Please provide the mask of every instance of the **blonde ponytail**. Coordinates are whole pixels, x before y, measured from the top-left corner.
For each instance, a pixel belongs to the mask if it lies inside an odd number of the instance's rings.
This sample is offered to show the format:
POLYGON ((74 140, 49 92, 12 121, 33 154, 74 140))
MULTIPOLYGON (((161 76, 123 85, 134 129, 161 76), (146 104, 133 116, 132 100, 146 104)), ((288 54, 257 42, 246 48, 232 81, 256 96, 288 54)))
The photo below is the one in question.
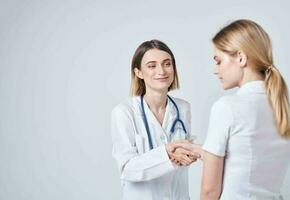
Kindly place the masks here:
POLYGON ((290 138, 290 113, 289 98, 288 89, 286 83, 281 75, 279 71, 276 67, 272 65, 266 69, 265 78, 265 83, 266 93, 267 95, 273 111, 278 129, 281 136, 286 138, 290 138))

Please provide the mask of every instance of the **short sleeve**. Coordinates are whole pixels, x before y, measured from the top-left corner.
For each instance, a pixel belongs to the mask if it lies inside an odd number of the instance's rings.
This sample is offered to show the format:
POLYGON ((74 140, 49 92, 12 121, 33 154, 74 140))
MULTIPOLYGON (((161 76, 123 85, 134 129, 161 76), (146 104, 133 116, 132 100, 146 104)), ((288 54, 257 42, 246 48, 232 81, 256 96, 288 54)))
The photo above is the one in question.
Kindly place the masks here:
POLYGON ((204 150, 215 155, 224 157, 226 152, 228 141, 229 139, 231 126, 233 125, 233 120, 230 102, 228 98, 223 98, 219 99, 213 106, 211 110, 208 131, 207 136, 204 144, 203 147, 204 150))

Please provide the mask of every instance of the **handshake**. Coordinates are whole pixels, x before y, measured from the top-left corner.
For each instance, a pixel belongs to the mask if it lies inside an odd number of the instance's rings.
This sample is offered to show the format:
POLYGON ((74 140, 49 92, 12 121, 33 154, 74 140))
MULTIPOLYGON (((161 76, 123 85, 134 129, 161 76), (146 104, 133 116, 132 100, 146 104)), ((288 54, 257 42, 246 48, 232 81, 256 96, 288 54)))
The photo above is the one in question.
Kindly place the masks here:
POLYGON ((197 160, 198 159, 203 159, 203 151, 200 144, 196 144, 192 143, 187 140, 181 140, 179 141, 178 141, 166 144, 166 149, 169 157, 172 162, 179 166, 187 166, 191 164, 197 160))

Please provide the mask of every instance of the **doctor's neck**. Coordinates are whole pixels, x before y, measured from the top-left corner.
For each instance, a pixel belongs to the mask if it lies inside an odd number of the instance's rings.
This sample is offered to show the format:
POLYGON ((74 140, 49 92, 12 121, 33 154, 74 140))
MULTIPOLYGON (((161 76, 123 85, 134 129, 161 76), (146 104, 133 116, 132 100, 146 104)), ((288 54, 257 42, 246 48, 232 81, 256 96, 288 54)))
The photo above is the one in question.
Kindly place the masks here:
POLYGON ((144 98, 150 109, 154 111, 159 111, 164 109, 165 110, 167 102, 167 91, 162 91, 146 90, 146 92, 144 96, 144 98))

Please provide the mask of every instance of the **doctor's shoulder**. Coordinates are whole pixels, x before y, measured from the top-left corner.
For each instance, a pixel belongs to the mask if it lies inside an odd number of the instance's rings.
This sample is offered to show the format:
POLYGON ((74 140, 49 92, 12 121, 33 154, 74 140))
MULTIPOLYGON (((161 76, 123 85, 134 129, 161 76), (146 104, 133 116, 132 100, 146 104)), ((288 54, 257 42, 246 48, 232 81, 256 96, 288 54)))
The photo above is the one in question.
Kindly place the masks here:
POLYGON ((134 102, 136 97, 129 97, 127 98, 115 106, 112 110, 112 115, 133 115, 135 107, 134 109, 134 102))
POLYGON ((190 103, 187 101, 183 99, 171 96, 170 97, 172 98, 179 108, 180 112, 185 112, 189 110, 190 110, 190 103))

